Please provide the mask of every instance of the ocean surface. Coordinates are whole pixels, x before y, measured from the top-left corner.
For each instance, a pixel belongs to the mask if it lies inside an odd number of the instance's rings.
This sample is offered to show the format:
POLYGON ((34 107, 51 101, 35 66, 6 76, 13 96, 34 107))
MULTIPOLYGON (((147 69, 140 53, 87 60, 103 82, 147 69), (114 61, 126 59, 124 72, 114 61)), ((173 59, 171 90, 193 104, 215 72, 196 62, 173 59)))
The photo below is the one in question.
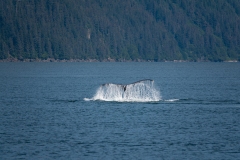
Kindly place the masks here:
POLYGON ((240 63, 176 63, 172 62, 148 63, 97 63, 43 63, 39 62, 27 63, 21 62, 17 63, 0 63, 0 159, 107 159, 219 159, 240 159, 240 63), (151 79, 147 81, 139 81, 144 79, 151 79))

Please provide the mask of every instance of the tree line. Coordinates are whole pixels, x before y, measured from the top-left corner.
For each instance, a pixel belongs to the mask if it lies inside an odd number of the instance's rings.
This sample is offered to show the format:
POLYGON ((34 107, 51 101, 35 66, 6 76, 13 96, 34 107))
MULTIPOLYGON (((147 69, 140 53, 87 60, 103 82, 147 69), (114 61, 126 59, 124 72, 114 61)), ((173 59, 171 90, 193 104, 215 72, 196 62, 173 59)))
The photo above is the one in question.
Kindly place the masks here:
POLYGON ((126 1, 116 0, 16 0, 9 0, 7 1, 1 1, 0 12, 0 59, 6 59, 12 57, 20 60, 29 59, 45 59, 49 58, 60 59, 95 59, 101 61, 110 58, 117 61, 130 60, 146 60, 155 61, 176 60, 199 61, 213 61, 240 60, 240 1, 232 0, 222 0, 214 1, 204 0, 200 1, 194 0, 130 0, 126 1))

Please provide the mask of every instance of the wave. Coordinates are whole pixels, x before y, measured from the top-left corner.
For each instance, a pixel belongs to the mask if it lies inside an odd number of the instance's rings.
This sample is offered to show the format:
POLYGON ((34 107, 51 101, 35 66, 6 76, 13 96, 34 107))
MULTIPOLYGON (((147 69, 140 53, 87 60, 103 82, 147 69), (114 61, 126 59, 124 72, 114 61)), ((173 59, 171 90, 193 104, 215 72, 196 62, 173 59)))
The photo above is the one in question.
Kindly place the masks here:
POLYGON ((181 100, 179 99, 167 99, 169 100, 165 100, 163 101, 170 102, 175 102, 181 100))
POLYGON ((145 80, 138 81, 127 85, 110 83, 104 84, 100 86, 97 90, 95 94, 92 98, 84 98, 85 101, 89 101, 93 100, 93 101, 97 100, 104 101, 108 101, 127 102, 153 102, 160 101, 161 99, 160 91, 157 90, 154 85, 154 81, 149 79, 145 79, 145 80))
POLYGON ((240 101, 236 100, 231 100, 227 99, 217 100, 202 99, 186 98, 184 99, 164 99, 160 102, 167 103, 171 103, 186 104, 194 104, 209 105, 216 104, 214 105, 219 105, 234 104, 240 104, 240 101))

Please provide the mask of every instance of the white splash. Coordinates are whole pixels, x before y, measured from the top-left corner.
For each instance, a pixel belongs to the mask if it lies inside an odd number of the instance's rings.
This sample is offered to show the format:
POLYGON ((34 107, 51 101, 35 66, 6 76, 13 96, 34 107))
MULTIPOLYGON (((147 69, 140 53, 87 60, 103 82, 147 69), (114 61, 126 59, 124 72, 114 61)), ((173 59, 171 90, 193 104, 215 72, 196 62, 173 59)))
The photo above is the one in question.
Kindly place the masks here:
POLYGON ((131 84, 125 85, 113 84, 111 83, 102 85, 97 89, 96 93, 93 98, 90 99, 86 98, 84 99, 85 101, 94 100, 110 101, 125 102, 150 102, 159 101, 161 100, 160 91, 157 90, 154 86, 154 81, 152 80, 143 80, 131 84))
POLYGON ((163 100, 167 102, 172 102, 179 101, 179 99, 169 99, 167 100, 163 100))

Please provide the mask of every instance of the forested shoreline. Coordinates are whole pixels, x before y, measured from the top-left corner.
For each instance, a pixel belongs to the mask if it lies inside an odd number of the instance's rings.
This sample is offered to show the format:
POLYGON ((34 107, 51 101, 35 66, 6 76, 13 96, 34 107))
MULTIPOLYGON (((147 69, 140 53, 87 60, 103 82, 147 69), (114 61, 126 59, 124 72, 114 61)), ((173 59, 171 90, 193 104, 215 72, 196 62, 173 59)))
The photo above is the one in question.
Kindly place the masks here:
POLYGON ((232 0, 222 0, 214 1, 204 0, 200 1, 188 0, 132 0, 126 1, 112 0, 9 0, 7 1, 1 1, 0 14, 0 26, 1 30, 0 37, 0 61, 175 61, 240 61, 240 1, 232 0))

